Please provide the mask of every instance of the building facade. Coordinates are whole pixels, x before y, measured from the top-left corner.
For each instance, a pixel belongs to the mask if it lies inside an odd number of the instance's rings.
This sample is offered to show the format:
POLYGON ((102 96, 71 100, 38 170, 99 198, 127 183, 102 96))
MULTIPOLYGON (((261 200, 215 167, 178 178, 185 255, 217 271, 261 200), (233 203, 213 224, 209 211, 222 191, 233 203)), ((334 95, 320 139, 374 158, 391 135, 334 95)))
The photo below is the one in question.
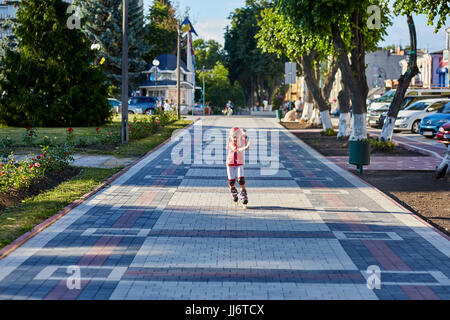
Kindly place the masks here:
POLYGON ((380 87, 384 87, 386 80, 394 80, 399 79, 402 73, 402 68, 399 62, 404 59, 404 51, 398 47, 396 51, 386 50, 379 47, 377 51, 366 54, 365 58, 367 67, 366 72, 367 83, 370 90, 374 88, 380 87))
MULTIPOLYGON (((2 24, 7 20, 11 19, 12 20, 16 19, 17 9, 20 1, 14 0, 16 1, 8 0, 0 0, 0 24, 2 24)), ((0 27, 0 38, 2 38, 13 33, 12 29, 0 27)))
MULTIPOLYGON (((148 81, 142 83, 139 87, 140 96, 152 96, 156 97, 161 101, 169 100, 169 103, 176 104, 177 100, 177 58, 175 55, 167 54, 163 54, 155 58, 159 61, 159 66, 150 65, 147 71, 143 71, 147 76, 148 81)), ((181 89, 181 104, 187 107, 192 107, 194 104, 194 99, 193 95, 194 89, 194 83, 192 83, 193 73, 189 71, 186 64, 181 60, 181 81, 180 85, 181 89)))

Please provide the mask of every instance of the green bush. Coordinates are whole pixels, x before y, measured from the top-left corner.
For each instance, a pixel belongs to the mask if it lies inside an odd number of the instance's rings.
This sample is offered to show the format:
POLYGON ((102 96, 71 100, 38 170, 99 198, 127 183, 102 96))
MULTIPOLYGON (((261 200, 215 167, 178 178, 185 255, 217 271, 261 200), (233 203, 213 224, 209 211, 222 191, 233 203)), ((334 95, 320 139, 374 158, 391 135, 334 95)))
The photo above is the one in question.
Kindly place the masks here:
POLYGON ((32 146, 33 144, 33 140, 37 135, 37 131, 36 129, 29 126, 28 127, 27 125, 26 130, 23 140, 28 146, 32 146))
POLYGON ((394 152, 395 146, 391 141, 387 141, 379 140, 375 138, 369 138, 366 140, 370 143, 371 147, 371 151, 374 152, 378 151, 383 152, 394 152))
POLYGON ((0 160, 5 159, 7 159, 10 154, 11 154, 12 150, 13 144, 12 140, 8 137, 6 137, 1 139, 0 140, 0 160))
POLYGON ((330 128, 324 131, 321 131, 321 135, 324 136, 337 136, 338 132, 337 133, 334 129, 330 128))

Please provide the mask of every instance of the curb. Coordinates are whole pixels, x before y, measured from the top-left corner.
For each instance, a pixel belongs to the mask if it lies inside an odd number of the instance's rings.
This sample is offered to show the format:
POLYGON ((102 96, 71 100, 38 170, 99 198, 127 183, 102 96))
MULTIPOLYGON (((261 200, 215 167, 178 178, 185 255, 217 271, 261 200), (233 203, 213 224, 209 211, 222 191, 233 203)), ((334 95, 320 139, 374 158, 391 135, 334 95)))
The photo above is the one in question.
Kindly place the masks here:
MULTIPOLYGON (((30 231, 24 234, 2 249, 0 251, 0 260, 4 258, 42 231, 50 226, 87 200, 89 198, 97 193, 111 183, 127 172, 135 165, 142 160, 168 143, 174 137, 170 137, 153 149, 148 152, 143 156, 112 176, 89 192, 79 198, 61 210, 56 214, 36 226, 30 231)), ((197 122, 200 118, 197 118, 190 124, 182 129, 181 131, 187 130, 197 122)))

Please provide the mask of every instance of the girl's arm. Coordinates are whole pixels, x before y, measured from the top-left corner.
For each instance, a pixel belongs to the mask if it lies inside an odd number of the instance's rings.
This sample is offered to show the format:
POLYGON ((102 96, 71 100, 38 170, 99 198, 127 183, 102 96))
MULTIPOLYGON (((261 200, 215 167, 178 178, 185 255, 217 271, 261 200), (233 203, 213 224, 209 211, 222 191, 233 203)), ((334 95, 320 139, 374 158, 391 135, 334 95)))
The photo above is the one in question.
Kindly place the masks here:
POLYGON ((244 147, 238 149, 238 151, 244 151, 250 148, 251 144, 251 141, 248 141, 248 144, 244 147))

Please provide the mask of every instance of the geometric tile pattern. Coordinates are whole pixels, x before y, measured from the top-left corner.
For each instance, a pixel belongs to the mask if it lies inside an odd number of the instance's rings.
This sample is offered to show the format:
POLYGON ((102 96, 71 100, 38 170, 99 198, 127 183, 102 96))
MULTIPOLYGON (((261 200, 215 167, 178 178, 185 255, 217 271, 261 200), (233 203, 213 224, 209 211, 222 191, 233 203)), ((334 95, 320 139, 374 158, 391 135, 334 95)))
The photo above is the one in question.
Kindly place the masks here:
POLYGON ((173 155, 180 151, 180 139, 174 139, 136 164, 106 188, 94 195, 0 261, 0 299, 196 299, 246 300, 259 299, 450 299, 450 240, 374 188, 317 153, 276 123, 276 119, 232 117, 207 117, 185 131, 190 152, 185 163, 173 162, 173 155), (224 156, 224 139, 210 139, 207 134, 212 132, 225 134, 233 125, 255 130, 260 142, 267 138, 268 144, 275 143, 268 153, 263 143, 255 143, 247 153, 247 160, 255 159, 259 161, 246 164, 245 171, 250 202, 248 210, 236 209, 228 192, 224 156), (375 278, 380 280, 380 289, 369 289, 367 284, 375 278), (209 154, 216 160, 208 164, 205 158, 209 154), (370 273, 373 267, 378 268, 379 273, 370 273), (78 283, 74 289, 70 284, 78 283))

